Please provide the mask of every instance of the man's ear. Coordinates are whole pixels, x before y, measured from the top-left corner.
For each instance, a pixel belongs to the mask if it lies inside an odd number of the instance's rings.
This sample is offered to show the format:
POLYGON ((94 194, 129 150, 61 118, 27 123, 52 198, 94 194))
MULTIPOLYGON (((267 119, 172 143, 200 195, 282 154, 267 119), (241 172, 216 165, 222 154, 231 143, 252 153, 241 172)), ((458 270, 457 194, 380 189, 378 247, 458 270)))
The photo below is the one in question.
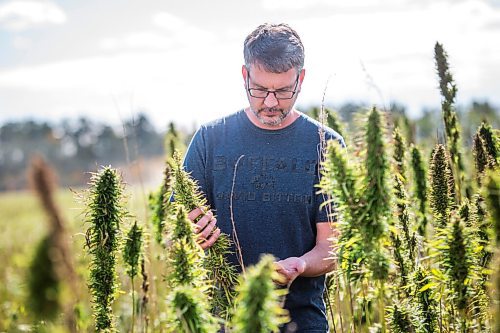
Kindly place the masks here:
POLYGON ((298 90, 300 93, 302 83, 304 79, 305 75, 305 69, 302 69, 299 75, 299 79, 298 90))
POLYGON ((244 81, 244 85, 246 88, 247 77, 248 73, 247 69, 245 65, 242 65, 242 76, 244 81))

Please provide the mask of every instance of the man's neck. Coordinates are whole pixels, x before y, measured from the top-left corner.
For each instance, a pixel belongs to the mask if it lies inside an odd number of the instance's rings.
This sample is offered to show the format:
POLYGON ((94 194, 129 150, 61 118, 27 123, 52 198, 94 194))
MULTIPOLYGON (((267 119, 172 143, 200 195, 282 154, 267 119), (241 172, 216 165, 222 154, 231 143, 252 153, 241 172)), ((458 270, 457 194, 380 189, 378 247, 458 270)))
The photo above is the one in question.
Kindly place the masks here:
POLYGON ((279 130, 291 125, 294 121, 298 119, 300 115, 298 111, 294 108, 292 109, 288 115, 284 118, 280 124, 276 125, 270 125, 262 123, 252 111, 249 106, 248 107, 244 109, 245 114, 254 125, 262 129, 271 130, 279 130))

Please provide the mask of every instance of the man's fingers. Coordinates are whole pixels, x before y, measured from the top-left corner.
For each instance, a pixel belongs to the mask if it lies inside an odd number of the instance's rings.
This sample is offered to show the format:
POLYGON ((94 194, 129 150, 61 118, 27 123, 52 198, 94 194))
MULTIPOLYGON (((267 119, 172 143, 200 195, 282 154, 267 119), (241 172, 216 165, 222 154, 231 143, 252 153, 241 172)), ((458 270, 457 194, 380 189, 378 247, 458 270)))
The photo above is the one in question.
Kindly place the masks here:
POLYGON ((219 228, 216 228, 214 232, 210 235, 209 239, 201 244, 201 246, 204 250, 213 245, 218 238, 220 236, 221 232, 219 228))
POLYGON ((206 239, 208 239, 214 228, 217 220, 214 217, 210 222, 203 230, 199 236, 200 237, 206 239))
POLYGON ((188 217, 191 221, 195 221, 196 218, 203 213, 202 209, 199 207, 195 208, 195 209, 188 213, 188 217))
POLYGON ((216 220, 213 216, 213 213, 210 211, 209 210, 196 224, 195 230, 197 234, 198 233, 202 231, 211 221, 216 220))

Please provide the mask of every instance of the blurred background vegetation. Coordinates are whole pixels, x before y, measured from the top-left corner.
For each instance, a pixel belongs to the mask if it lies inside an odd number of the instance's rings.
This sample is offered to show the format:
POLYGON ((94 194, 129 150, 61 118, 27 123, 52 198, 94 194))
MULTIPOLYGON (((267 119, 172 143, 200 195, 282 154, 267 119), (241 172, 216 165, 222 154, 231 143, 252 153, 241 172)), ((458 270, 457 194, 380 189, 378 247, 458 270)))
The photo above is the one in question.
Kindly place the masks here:
MULTIPOLYGON (((95 170, 102 165, 112 165, 116 167, 130 167, 140 159, 142 166, 140 170, 136 169, 131 170, 127 178, 127 171, 124 179, 132 183, 138 180, 154 185, 160 182, 163 157, 170 147, 164 142, 173 132, 187 145, 195 129, 181 128, 172 123, 163 125, 153 124, 147 114, 142 112, 132 118, 124 120, 121 125, 116 126, 86 117, 75 119, 66 119, 56 122, 28 120, 9 122, 0 125, 0 191, 20 190, 27 188, 26 169, 32 154, 41 154, 47 159, 58 174, 60 185, 64 187, 75 187, 84 186, 89 180, 89 171, 95 170)), ((423 147, 440 140, 443 132, 440 109, 423 109, 418 118, 408 119, 405 105, 393 102, 388 108, 394 120, 405 119, 406 125, 416 143, 423 147)), ((500 108, 485 101, 474 101, 469 105, 459 107, 457 111, 462 129, 463 145, 471 148, 473 135, 482 120, 487 120, 495 129, 500 127, 500 108)), ((368 106, 362 103, 353 102, 332 108, 337 114, 341 122, 351 127, 358 113, 363 113, 368 106)), ((316 107, 298 107, 301 111, 311 114, 316 107)))

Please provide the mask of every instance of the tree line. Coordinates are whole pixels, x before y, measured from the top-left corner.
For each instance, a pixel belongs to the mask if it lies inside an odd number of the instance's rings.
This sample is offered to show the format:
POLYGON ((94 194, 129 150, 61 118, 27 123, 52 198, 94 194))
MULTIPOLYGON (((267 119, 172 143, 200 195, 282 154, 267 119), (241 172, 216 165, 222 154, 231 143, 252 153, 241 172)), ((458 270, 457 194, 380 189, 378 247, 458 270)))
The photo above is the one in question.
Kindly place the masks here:
MULTIPOLYGON (((0 191, 26 189, 26 169, 32 156, 36 154, 43 155, 57 171, 60 178, 58 183, 62 186, 84 186, 89 180, 88 170, 94 170, 103 165, 120 165, 127 164, 138 158, 159 157, 169 151, 168 142, 172 135, 179 136, 186 145, 194 132, 182 131, 172 123, 159 130, 152 124, 146 113, 142 112, 136 116, 126 120, 118 127, 86 117, 74 119, 64 119, 58 122, 27 120, 6 122, 0 126, 0 191)), ((405 127, 415 142, 423 143, 434 141, 436 137, 444 134, 440 119, 440 109, 424 109, 416 119, 408 119, 405 105, 394 103, 387 107, 395 120, 404 123, 405 127)), ((500 124, 500 109, 486 101, 473 101, 470 105, 457 109, 463 132, 464 144, 471 148, 473 134, 475 130, 484 119, 496 129, 500 124)), ((356 115, 367 109, 365 104, 358 102, 348 102, 333 110, 341 121, 349 126, 354 126, 356 115)), ((317 115, 318 107, 298 108, 313 116, 317 115)))

